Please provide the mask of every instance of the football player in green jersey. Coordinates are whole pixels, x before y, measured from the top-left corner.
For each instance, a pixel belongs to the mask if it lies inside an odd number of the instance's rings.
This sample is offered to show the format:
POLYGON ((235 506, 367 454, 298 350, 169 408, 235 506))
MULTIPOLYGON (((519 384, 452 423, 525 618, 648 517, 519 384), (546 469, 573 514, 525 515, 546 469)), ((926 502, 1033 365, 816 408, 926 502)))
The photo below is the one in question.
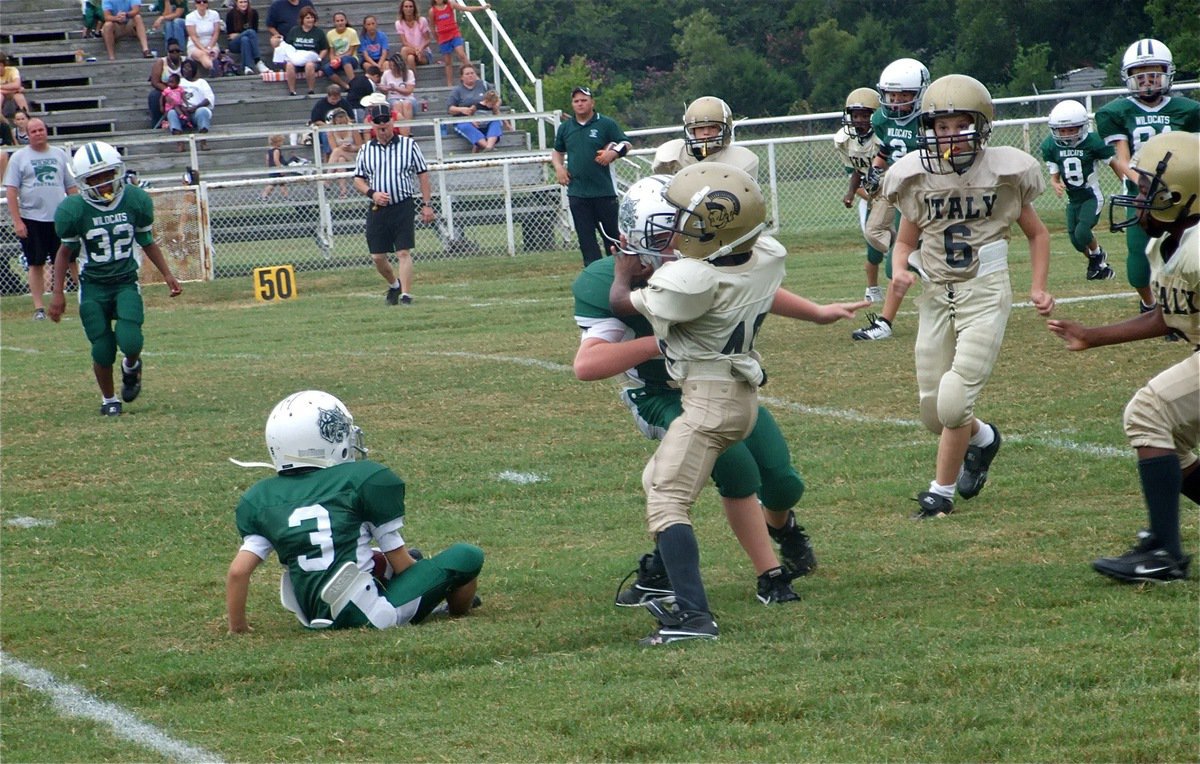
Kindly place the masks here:
POLYGON ((265 437, 272 464, 234 462, 247 467, 266 466, 277 470, 277 476, 259 481, 244 493, 236 509, 236 525, 243 542, 231 563, 226 579, 226 606, 230 633, 247 633, 246 603, 251 575, 274 549, 284 569, 279 589, 282 602, 305 627, 314 629, 371 626, 379 629, 421 622, 445 601, 450 616, 466 615, 474 604, 477 579, 485 558, 480 548, 460 542, 433 557, 416 559, 400 533, 405 517, 405 483, 385 465, 358 457, 366 454, 361 431, 343 402, 324 391, 308 390, 290 395, 275 406, 266 422, 265 437), (373 541, 386 560, 378 578, 372 575, 376 568, 373 541))
POLYGON ((1098 221, 1103 200, 1095 165, 1101 162, 1108 164, 1120 180, 1124 178, 1129 169, 1116 155, 1115 149, 1089 130, 1090 117, 1085 106, 1077 101, 1065 100, 1051 110, 1048 121, 1051 135, 1043 140, 1040 151, 1049 173, 1052 186, 1059 197, 1066 193, 1068 200, 1066 215, 1068 236, 1075 249, 1086 256, 1088 263, 1085 277, 1089 280, 1111 280, 1115 274, 1107 262, 1107 257, 1092 231, 1098 221))
MULTIPOLYGON (((152 200, 142 188, 125 183, 125 167, 119 151, 107 143, 94 141, 76 150, 71 167, 82 192, 62 201, 55 213, 55 229, 62 242, 55 258, 58 263, 77 253, 80 267, 79 308, 81 323, 91 346, 94 374, 102 395, 101 416, 120 416, 123 402, 132 402, 141 392, 144 307, 138 279, 139 263, 134 252, 135 242, 163 276, 173 298, 183 291, 152 235, 154 212, 152 200), (121 399, 115 396, 113 368, 118 346, 123 354, 121 399)), ((64 284, 66 268, 55 268, 49 317, 57 323, 65 311, 64 284)))
MULTIPOLYGON (((881 146, 864 187, 868 193, 876 193, 884 171, 902 157, 919 147, 919 116, 922 97, 930 82, 929 70, 920 62, 910 58, 902 58, 891 63, 882 71, 877 87, 881 105, 872 118, 872 124, 881 146)), ((868 325, 851 333, 854 340, 880 340, 892 337, 892 326, 904 297, 906 287, 890 280, 880 315, 868 314, 868 325)), ((893 228, 898 224, 899 215, 895 207, 886 198, 878 197, 867 220, 866 238, 880 242, 889 238, 894 246, 893 228)), ((890 279, 894 276, 890 246, 885 262, 885 274, 890 279)))
MULTIPOLYGON (((1106 143, 1114 146, 1118 158, 1127 164, 1132 154, 1154 135, 1172 131, 1200 132, 1200 105, 1197 101, 1170 93, 1175 71, 1172 53, 1162 42, 1154 39, 1141 39, 1129 46, 1123 55, 1121 72, 1130 95, 1110 102, 1095 112, 1097 130, 1106 143)), ((1139 293, 1141 312, 1153 311, 1155 297, 1149 286, 1150 274, 1145 252, 1149 237, 1140 226, 1131 225, 1126 229, 1128 282, 1139 293)), ((1136 195, 1137 187, 1134 181, 1126 180, 1124 190, 1125 195, 1136 195)))
MULTIPOLYGON (((1163 336, 1170 331, 1179 332, 1194 348, 1200 348, 1200 134, 1173 131, 1149 138, 1135 154, 1131 166, 1140 178, 1137 196, 1118 195, 1111 198, 1110 219, 1118 206, 1133 211, 1135 222, 1151 237, 1146 253, 1151 269, 1151 287, 1157 297, 1157 309, 1119 323, 1091 328, 1069 320, 1048 321, 1049 330, 1063 339, 1073 351, 1163 336)), ((1187 579, 1191 558, 1183 552, 1180 529, 1180 494, 1200 505, 1200 463, 1195 452, 1200 441, 1200 352, 1192 352, 1154 377, 1131 398, 1123 413, 1124 431, 1137 456, 1137 468, 1151 527, 1138 533, 1136 545, 1123 555, 1095 559, 1092 567, 1101 574, 1125 582, 1168 582, 1187 579)), ((1116 227, 1132 223, 1128 217, 1116 227)))

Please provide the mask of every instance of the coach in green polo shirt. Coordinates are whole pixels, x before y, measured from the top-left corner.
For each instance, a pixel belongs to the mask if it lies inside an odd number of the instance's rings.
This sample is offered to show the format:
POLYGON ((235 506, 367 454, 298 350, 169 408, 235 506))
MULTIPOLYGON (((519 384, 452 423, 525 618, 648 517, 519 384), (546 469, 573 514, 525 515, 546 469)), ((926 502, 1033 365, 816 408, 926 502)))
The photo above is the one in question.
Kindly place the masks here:
POLYGON ((626 154, 631 144, 621 128, 611 119, 596 112, 591 89, 579 85, 572 92, 572 107, 575 117, 561 123, 556 132, 552 161, 558 183, 567 187, 570 208, 585 267, 603 256, 609 241, 616 242, 618 203, 611 165, 617 158, 626 154), (596 231, 600 232, 603 249, 596 239, 596 231))

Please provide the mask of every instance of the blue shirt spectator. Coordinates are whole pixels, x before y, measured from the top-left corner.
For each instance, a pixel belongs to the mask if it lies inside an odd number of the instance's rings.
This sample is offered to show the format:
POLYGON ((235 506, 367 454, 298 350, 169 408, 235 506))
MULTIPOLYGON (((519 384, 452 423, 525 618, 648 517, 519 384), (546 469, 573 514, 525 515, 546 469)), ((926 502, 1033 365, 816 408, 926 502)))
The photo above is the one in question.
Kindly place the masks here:
POLYGON ((286 38, 291 29, 299 23, 299 15, 302 8, 314 6, 312 0, 273 0, 267 13, 266 24, 268 30, 274 34, 278 34, 286 38))

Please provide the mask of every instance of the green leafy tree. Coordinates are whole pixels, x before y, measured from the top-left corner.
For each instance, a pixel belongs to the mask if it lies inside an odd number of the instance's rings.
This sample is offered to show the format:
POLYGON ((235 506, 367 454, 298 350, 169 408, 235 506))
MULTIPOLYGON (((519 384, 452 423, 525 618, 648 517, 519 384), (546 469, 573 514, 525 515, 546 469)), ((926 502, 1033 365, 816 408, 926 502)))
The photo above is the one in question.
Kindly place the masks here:
POLYGON ((1012 65, 1012 79, 998 92, 1003 95, 1017 96, 1044 91, 1053 87, 1053 75, 1049 63, 1051 46, 1047 43, 1036 43, 1027 48, 1023 46, 1019 49, 1012 65))

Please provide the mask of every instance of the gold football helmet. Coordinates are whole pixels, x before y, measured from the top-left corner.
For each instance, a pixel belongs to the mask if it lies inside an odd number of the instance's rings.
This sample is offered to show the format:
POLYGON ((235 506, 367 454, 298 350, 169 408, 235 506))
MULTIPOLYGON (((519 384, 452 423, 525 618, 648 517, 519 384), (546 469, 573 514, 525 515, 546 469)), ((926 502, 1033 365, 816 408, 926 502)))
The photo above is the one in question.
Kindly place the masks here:
POLYGON ((1152 235, 1161 235, 1162 229, 1190 216, 1200 214, 1196 199, 1200 193, 1200 135, 1181 131, 1173 131, 1152 136, 1133 156, 1129 167, 1139 175, 1139 193, 1135 195, 1113 195, 1110 201, 1110 224, 1113 231, 1129 228, 1140 220, 1149 219, 1148 231, 1153 227, 1152 235), (1113 221, 1114 211, 1119 207, 1141 210, 1141 214, 1119 221, 1113 221))
POLYGON ((688 105, 684 113, 683 122, 686 146, 691 154, 698 160, 703 160, 710 155, 722 149, 732 141, 733 125, 732 113, 729 106, 720 98, 705 96, 695 100, 688 105), (719 131, 714 135, 701 137, 694 134, 698 127, 716 127, 719 131))
POLYGON ((676 235, 674 246, 682 256, 703 260, 711 260, 728 255, 749 252, 766 225, 766 204, 759 185, 748 173, 735 167, 716 162, 705 162, 687 167, 674 176, 663 192, 665 200, 677 210, 670 230, 676 235))
POLYGON ((964 173, 969 169, 990 136, 994 113, 992 99, 986 87, 976 79, 965 75, 953 74, 939 78, 929 85, 922 100, 920 121, 921 125, 921 161, 927 171, 937 174, 964 173), (968 115, 972 125, 952 135, 944 131, 939 137, 935 128, 937 119, 955 115, 968 115))
POLYGON ((846 99, 843 114, 842 123, 849 134, 857 138, 861 144, 866 144, 873 131, 871 124, 871 117, 880 105, 879 95, 874 89, 866 87, 860 87, 851 92, 846 99))

